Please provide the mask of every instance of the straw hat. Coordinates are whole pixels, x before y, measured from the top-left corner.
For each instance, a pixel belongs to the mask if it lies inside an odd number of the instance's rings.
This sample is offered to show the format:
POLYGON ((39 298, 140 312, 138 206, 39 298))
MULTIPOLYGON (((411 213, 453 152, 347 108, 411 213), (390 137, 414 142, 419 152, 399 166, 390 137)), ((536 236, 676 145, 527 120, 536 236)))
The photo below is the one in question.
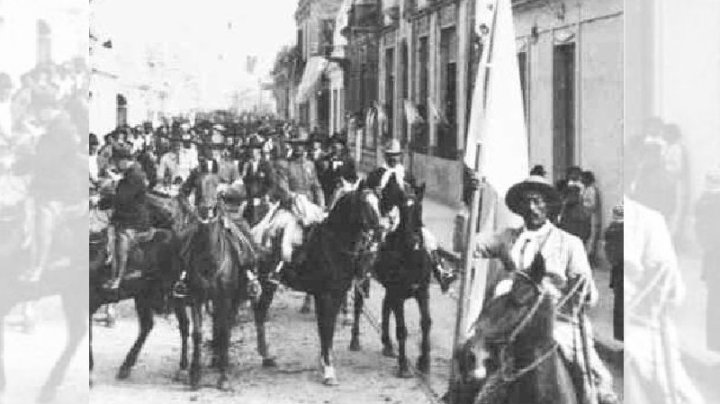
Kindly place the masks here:
POLYGON ((397 139, 391 139, 386 146, 385 150, 385 154, 400 154, 402 153, 402 149, 400 143, 397 139))
POLYGON ((525 180, 512 186, 507 192, 505 200, 507 205, 511 211, 517 214, 521 214, 522 201, 525 193, 530 192, 539 192, 545 199, 546 203, 550 206, 557 206, 560 202, 560 194, 546 179, 540 176, 532 175, 525 180))

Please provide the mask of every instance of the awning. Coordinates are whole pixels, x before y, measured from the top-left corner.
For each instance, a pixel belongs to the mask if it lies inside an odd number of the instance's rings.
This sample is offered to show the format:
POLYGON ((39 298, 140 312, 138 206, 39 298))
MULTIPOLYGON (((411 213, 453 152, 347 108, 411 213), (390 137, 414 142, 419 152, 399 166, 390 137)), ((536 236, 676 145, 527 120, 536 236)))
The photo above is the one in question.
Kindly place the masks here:
POLYGON ((320 79, 328 64, 328 60, 326 58, 318 56, 312 56, 308 61, 305 67, 301 81, 297 91, 296 102, 300 104, 306 102, 310 97, 320 79))

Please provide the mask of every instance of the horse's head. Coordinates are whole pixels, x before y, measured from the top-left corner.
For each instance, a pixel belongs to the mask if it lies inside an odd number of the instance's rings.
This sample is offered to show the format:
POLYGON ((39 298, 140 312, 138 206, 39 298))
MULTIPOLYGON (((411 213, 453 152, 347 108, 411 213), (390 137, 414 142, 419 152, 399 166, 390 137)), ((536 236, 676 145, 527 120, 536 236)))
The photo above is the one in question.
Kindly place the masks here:
POLYGON ((465 360, 467 373, 464 375, 471 380, 484 379, 486 374, 501 365, 502 358, 497 356, 501 349, 512 349, 518 346, 533 346, 553 343, 552 335, 555 312, 553 297, 542 283, 547 275, 544 264, 538 256, 528 272, 516 271, 512 279, 502 281, 496 290, 505 289, 495 296, 484 308, 474 326, 473 333, 461 351, 461 359, 465 360))
MULTIPOLYGON (((216 172, 209 169, 207 170, 201 170, 198 181, 200 189, 199 198, 196 202, 197 210, 199 216, 202 221, 215 220, 217 219, 219 213, 220 203, 221 200, 218 195, 218 188, 220 184, 220 179, 216 172)), ((214 163, 213 161, 209 161, 207 163, 214 163)))

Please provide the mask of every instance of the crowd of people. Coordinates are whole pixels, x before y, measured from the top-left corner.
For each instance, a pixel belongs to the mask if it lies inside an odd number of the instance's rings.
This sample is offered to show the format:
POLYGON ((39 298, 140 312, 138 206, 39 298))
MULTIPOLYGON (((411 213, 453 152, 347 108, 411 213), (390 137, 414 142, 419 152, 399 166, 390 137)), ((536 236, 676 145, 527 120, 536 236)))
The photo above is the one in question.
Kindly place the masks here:
MULTIPOLYGON (((21 234, 23 241, 19 247, 24 252, 15 257, 26 257, 29 262, 15 263, 30 269, 23 272, 23 279, 32 282, 39 281, 48 268, 56 227, 81 218, 87 213, 85 180, 77 177, 77 171, 85 169, 86 148, 83 144, 88 129, 88 114, 87 103, 88 85, 85 62, 81 57, 61 64, 51 63, 40 64, 18 77, 5 73, 0 73, 0 178, 3 192, 0 198, 0 209, 8 220, 3 222, 11 225, 13 218, 22 218, 23 226, 19 233, 16 228, 6 229, 8 234, 21 234)), ((65 252, 73 257, 81 257, 82 250, 65 252)), ((73 247, 83 248, 82 243, 73 247)))
MULTIPOLYGON (((149 227, 146 196, 149 192, 169 196, 181 195, 191 203, 200 199, 206 190, 200 180, 204 173, 211 173, 218 179, 217 190, 222 196, 227 211, 238 213, 243 219, 239 225, 231 225, 233 233, 244 243, 256 243, 261 249, 263 238, 250 236, 246 229, 258 226, 275 202, 291 211, 304 230, 324 219, 326 213, 343 194, 358 187, 360 179, 343 138, 337 135, 329 138, 310 136, 297 137, 298 131, 291 124, 259 120, 238 130, 229 131, 225 125, 200 122, 193 126, 179 121, 154 129, 149 125, 123 126, 105 135, 102 146, 96 134, 90 134, 90 188, 113 197, 110 258, 115 276, 106 284, 109 289, 118 289, 126 271, 128 249, 136 235, 149 227)), ((378 169, 384 170, 383 181, 391 174, 398 176, 400 185, 409 179, 398 157, 402 153, 396 141, 386 151, 387 165, 378 169)), ((455 277, 443 267, 433 236, 427 231, 423 231, 435 264, 437 278, 445 288, 455 277)), ((286 248, 282 257, 287 263, 297 258, 292 256, 292 248, 286 248)), ((397 220, 397 213, 388 212, 388 221, 397 220)), ((205 216, 214 212, 198 212, 205 216)), ((196 203, 195 209, 204 209, 196 203)))

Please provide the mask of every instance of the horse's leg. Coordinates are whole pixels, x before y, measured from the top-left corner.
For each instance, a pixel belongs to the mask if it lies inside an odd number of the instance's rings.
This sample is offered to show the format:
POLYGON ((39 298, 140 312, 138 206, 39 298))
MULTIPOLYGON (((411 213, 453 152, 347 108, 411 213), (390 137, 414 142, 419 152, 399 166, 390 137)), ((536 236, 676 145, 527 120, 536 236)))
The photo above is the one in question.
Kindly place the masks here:
POLYGON ((180 300, 174 300, 173 304, 176 317, 178 321, 178 326, 181 338, 181 347, 180 370, 182 371, 187 370, 188 364, 188 348, 189 326, 189 318, 187 314, 186 306, 184 302, 180 300))
POLYGON ((270 305, 272 303, 277 286, 269 282, 264 282, 261 295, 257 302, 253 302, 253 308, 255 323, 257 338, 257 348, 258 352, 262 358, 262 367, 275 367, 276 365, 275 359, 270 355, 268 345, 266 341, 265 325, 270 305))
POLYGON ((88 332, 89 342, 88 346, 89 350, 89 365, 90 387, 94 386, 93 385, 93 377, 94 361, 92 343, 92 332, 93 316, 101 306, 97 302, 92 296, 93 291, 91 290, 90 307, 88 319, 88 332))
MULTIPOLYGON (((355 292, 350 291, 344 295, 342 302, 341 308, 343 316, 343 320, 342 322, 343 326, 352 325, 356 324, 355 323, 354 319, 355 318, 351 317, 349 308, 350 304, 350 294, 355 292)), ((357 299, 354 300, 357 302, 357 299)))
POLYGON ((217 383, 217 388, 221 390, 225 390, 228 384, 227 371, 229 361, 230 329, 230 324, 232 320, 232 298, 228 297, 221 293, 214 301, 213 305, 214 309, 213 324, 213 328, 217 330, 217 335, 214 337, 217 338, 216 346, 217 360, 217 367, 220 374, 217 383))
POLYGON ((396 336, 398 344, 398 363, 399 367, 398 372, 398 376, 402 378, 411 377, 407 361, 406 352, 406 346, 407 330, 404 315, 404 299, 397 297, 393 297, 392 301, 392 305, 396 323, 396 336))
POLYGON ((151 305, 146 299, 139 297, 135 299, 136 312, 138 316, 139 328, 139 333, 137 338, 127 355, 117 374, 117 378, 121 380, 126 379, 130 376, 131 370, 135 364, 138 356, 146 340, 154 325, 153 313, 151 305))
POLYGON ((351 351, 360 351, 361 347, 359 339, 360 329, 360 316, 363 310, 364 298, 358 287, 353 288, 354 300, 354 314, 353 319, 351 339, 350 348, 351 351))
POLYGON ((418 370, 423 373, 427 373, 430 368, 430 331, 432 322, 430 314, 429 303, 429 290, 427 286, 419 291, 415 296, 418 304, 420 315, 420 324, 422 333, 421 350, 421 354, 418 359, 417 366, 418 370))
POLYGON ((381 340, 383 345, 382 354, 387 357, 394 357, 395 355, 391 339, 389 333, 389 321, 392 308, 388 297, 388 293, 386 289, 385 295, 382 302, 381 340))
POLYGON ((68 295, 62 295, 62 302, 63 309, 67 324, 67 343, 61 355, 53 367, 48 378, 41 389, 38 399, 39 402, 51 401, 55 396, 57 388, 63 380, 71 361, 80 345, 87 330, 88 325, 85 321, 87 313, 87 299, 78 299, 74 297, 68 298, 68 295))
POLYGON ((323 383, 330 386, 337 385, 337 381, 334 368, 332 361, 333 338, 336 319, 343 294, 336 296, 329 292, 316 295, 315 299, 321 343, 321 362, 323 373, 323 383))
POLYGON ((202 311, 204 306, 202 302, 194 301, 192 305, 192 330, 193 352, 190 368, 190 383, 191 389, 196 390, 200 388, 201 370, 202 330, 202 311))
POLYGON ((311 309, 312 299, 311 301, 311 296, 310 294, 306 294, 301 308, 299 312, 305 314, 310 313, 311 309))

